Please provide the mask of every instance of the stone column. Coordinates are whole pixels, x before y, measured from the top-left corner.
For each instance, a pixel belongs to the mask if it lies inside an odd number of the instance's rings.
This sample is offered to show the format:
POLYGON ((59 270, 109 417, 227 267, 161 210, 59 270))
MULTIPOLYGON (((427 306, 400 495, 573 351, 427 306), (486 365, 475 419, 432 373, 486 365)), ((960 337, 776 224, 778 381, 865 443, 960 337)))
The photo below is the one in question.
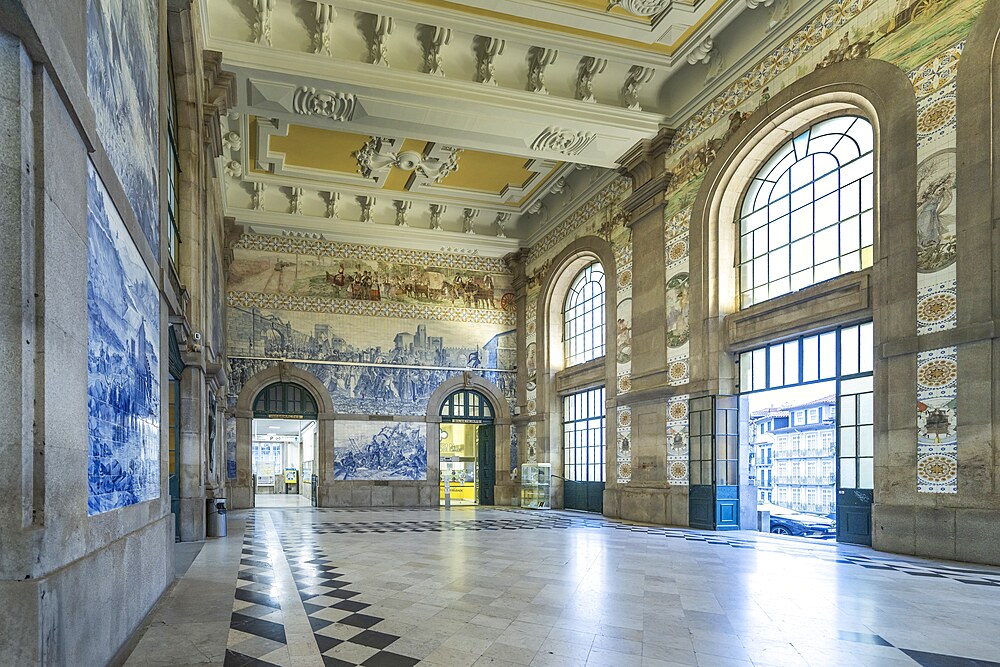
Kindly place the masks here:
POLYGON ((642 141, 620 159, 621 171, 632 180, 632 193, 622 204, 632 233, 633 263, 632 340, 632 391, 617 397, 617 404, 632 406, 632 478, 630 483, 613 488, 605 511, 621 518, 654 523, 683 523, 683 519, 671 511, 670 488, 668 484, 665 402, 671 391, 667 381, 667 356, 665 332, 666 306, 664 223, 665 192, 671 176, 665 167, 665 156, 674 132, 664 127, 653 139, 642 141))
POLYGON ((205 373, 193 357, 201 357, 200 353, 184 353, 186 365, 181 377, 180 388, 180 434, 178 452, 178 466, 180 501, 180 541, 198 541, 206 539, 206 528, 205 455, 207 440, 205 425, 206 419, 205 373))
MULTIPOLYGON (((509 455, 503 461, 497 460, 498 477, 501 466, 507 471, 508 487, 504 497, 511 506, 520 506, 520 467, 527 459, 526 428, 530 418, 527 412, 527 316, 527 271, 528 249, 522 248, 518 252, 507 255, 505 259, 514 276, 512 285, 515 297, 516 327, 516 376, 515 407, 509 431, 506 435, 507 445, 504 449, 509 452, 511 431, 517 435, 517 449, 515 463, 517 470, 515 475, 511 476, 509 455)), ((496 436, 500 438, 500 428, 496 436)))

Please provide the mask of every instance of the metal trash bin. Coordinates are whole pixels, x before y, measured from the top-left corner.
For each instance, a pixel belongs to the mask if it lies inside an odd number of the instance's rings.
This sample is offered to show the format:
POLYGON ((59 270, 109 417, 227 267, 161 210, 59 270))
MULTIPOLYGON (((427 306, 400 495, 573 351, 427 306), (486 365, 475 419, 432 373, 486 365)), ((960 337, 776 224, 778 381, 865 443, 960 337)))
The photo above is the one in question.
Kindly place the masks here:
POLYGON ((209 499, 207 502, 207 516, 206 531, 208 537, 223 537, 227 536, 227 512, 225 503, 225 499, 209 499))

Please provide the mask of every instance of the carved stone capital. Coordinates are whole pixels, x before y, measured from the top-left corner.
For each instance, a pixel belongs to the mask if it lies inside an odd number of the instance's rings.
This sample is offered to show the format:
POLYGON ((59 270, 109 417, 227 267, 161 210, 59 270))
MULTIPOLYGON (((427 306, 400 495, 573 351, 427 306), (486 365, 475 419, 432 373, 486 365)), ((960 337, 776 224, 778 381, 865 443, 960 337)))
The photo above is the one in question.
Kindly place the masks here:
POLYGON ((638 143, 618 160, 619 172, 631 179, 634 191, 657 176, 666 172, 665 157, 675 132, 672 128, 662 127, 652 139, 644 139, 638 143))

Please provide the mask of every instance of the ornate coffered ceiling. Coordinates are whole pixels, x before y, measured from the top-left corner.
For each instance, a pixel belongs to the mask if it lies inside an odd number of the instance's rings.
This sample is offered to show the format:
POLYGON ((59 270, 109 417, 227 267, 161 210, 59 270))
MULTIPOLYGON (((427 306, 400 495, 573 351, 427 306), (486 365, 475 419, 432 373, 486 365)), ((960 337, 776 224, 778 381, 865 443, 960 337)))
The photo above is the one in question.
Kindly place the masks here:
POLYGON ((464 244, 498 255, 513 249, 537 232, 540 200, 553 190, 561 193, 576 168, 616 169, 618 158, 639 141, 655 135, 665 118, 667 81, 675 69, 703 61, 713 35, 747 7, 747 0, 384 0, 200 0, 205 47, 222 52, 224 67, 236 75, 239 101, 224 126, 227 150, 224 158, 227 214, 254 227, 338 236, 375 237, 391 224, 397 242, 415 247, 464 244))
POLYGON ((376 136, 288 123, 282 120, 244 116, 234 123, 239 134, 250 137, 249 148, 234 157, 251 180, 289 186, 305 185, 355 196, 402 196, 409 200, 494 207, 512 213, 521 213, 530 198, 564 163, 547 159, 534 159, 467 149, 461 147, 398 136, 376 136))

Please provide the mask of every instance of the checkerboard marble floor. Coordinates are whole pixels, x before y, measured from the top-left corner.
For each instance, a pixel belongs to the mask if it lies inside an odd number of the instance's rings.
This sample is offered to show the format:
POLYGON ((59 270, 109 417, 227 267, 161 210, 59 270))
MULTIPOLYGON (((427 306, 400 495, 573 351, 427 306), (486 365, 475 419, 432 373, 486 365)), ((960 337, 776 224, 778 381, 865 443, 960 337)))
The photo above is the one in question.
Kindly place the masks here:
MULTIPOLYGON (((231 578, 228 634, 183 662, 179 657, 191 629, 178 626, 171 661, 158 661, 155 643, 140 642, 128 665, 193 664, 315 666, 504 665, 745 666, 870 666, 979 667, 1000 665, 1000 569, 893 556, 868 549, 749 533, 728 534, 627 524, 578 513, 469 508, 405 510, 256 509, 233 521, 228 539, 208 542, 185 577, 198 576, 200 561, 228 563, 231 578)), ((167 634, 154 617, 153 626, 161 643, 167 634)))

